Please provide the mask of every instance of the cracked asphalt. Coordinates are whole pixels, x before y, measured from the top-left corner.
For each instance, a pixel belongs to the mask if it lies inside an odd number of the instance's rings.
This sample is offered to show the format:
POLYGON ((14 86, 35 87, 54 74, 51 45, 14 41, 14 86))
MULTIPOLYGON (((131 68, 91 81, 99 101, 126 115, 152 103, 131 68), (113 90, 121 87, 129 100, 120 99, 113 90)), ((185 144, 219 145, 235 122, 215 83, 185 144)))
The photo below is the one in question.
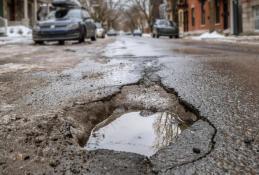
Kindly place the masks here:
POLYGON ((181 174, 259 174, 259 52, 257 46, 216 42, 200 41, 124 37, 109 38, 93 43, 89 42, 81 44, 72 43, 62 46, 52 44, 37 46, 26 43, 4 45, 0 46, 0 174, 6 175, 41 174, 87 174, 91 175, 116 174, 157 174, 162 175, 181 174), (190 126, 179 135, 170 145, 159 150, 155 155, 148 157, 132 153, 105 150, 87 151, 84 146, 93 128, 99 123, 111 116, 114 111, 133 111, 148 110, 155 112, 172 111, 190 126))

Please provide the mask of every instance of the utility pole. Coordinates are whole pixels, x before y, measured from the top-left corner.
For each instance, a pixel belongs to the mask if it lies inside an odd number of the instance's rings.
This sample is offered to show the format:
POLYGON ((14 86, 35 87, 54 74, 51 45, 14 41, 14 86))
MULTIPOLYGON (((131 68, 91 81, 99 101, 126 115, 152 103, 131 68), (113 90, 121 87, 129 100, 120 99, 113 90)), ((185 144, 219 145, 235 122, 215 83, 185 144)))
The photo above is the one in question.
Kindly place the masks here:
POLYGON ((211 0, 209 1, 210 3, 210 23, 209 30, 211 34, 214 30, 215 32, 215 0, 211 0))

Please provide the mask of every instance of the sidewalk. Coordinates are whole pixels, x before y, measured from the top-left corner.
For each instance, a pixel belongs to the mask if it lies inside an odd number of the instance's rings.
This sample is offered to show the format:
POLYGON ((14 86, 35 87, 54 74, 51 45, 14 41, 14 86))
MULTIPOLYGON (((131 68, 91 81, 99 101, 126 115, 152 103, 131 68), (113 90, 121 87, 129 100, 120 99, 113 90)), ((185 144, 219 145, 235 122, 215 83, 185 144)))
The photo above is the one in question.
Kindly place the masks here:
POLYGON ((204 33, 199 36, 187 36, 182 39, 191 40, 209 41, 223 42, 227 42, 234 43, 244 44, 259 45, 259 35, 243 36, 225 36, 216 32, 210 33, 206 32, 208 33, 204 33))

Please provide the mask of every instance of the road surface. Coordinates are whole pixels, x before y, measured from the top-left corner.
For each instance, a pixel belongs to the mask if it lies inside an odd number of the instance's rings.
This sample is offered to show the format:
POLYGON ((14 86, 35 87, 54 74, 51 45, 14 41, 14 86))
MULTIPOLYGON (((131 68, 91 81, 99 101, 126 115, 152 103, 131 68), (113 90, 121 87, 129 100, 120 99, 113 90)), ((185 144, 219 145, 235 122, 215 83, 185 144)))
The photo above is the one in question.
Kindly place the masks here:
MULTIPOLYGON (((259 174, 259 51, 257 46, 215 42, 161 39, 124 37, 102 39, 95 43, 86 42, 82 44, 72 43, 62 46, 51 44, 38 46, 26 43, 5 45, 0 46, 0 168, 0 174, 6 175, 31 174, 94 174, 98 175, 109 174, 250 174, 259 174), (92 130, 98 123, 102 122, 115 112, 140 111, 144 110, 155 112, 171 111, 179 116, 184 123, 188 123, 188 127, 177 137, 151 157, 127 152, 119 152, 115 150, 102 150, 88 151, 85 146, 92 130)), ((161 128, 167 128, 161 125, 157 125, 161 128)))

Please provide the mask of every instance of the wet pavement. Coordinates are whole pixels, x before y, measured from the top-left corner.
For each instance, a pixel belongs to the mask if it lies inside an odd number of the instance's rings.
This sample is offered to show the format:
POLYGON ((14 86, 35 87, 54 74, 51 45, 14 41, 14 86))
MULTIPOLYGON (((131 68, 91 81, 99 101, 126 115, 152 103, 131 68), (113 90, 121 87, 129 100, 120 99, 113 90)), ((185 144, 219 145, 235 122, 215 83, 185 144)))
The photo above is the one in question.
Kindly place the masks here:
MULTIPOLYGON (((259 174, 259 63, 258 48, 254 46, 227 43, 196 41, 124 37, 118 37, 99 40, 95 43, 88 42, 83 44, 69 43, 64 46, 55 45, 35 46, 27 43, 19 44, 1 45, 0 51, 0 175, 33 174, 163 174, 259 174), (163 146, 148 153, 135 151, 131 148, 119 150, 109 145, 101 149, 87 150, 85 146, 91 137, 92 130, 116 113, 127 115, 130 112, 147 111, 147 119, 152 121, 152 114, 168 111, 174 114, 178 120, 187 125, 176 137, 169 136, 169 141, 163 146)), ((133 129, 134 117, 126 121, 127 126, 110 129, 124 130, 118 136, 124 136, 123 132, 128 134, 127 138, 133 137, 133 131, 127 133, 127 129, 133 129)), ((172 128, 173 123, 160 122, 160 137, 164 134, 163 129, 172 128)), ((143 133, 137 133, 138 138, 146 136, 150 138, 155 135, 143 133)), ((144 148, 136 141, 132 141, 139 150, 144 148)), ((103 140, 113 138, 107 131, 98 130, 109 135, 103 140)), ((147 133, 151 133, 150 128, 146 127, 147 133)), ((109 128, 109 124, 104 125, 109 128)))

